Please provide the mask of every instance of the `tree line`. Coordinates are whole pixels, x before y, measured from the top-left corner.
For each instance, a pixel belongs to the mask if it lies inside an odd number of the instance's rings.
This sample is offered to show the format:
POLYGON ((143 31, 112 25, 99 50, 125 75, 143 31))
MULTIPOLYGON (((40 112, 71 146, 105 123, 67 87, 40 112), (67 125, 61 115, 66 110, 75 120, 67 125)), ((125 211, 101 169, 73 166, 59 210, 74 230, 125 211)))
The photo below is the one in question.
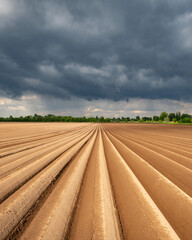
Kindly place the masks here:
POLYGON ((37 114, 26 116, 15 117, 11 116, 7 117, 0 117, 0 122, 142 122, 140 123, 145 122, 166 123, 192 123, 192 116, 188 114, 181 114, 180 112, 174 113, 172 113, 162 112, 159 116, 155 115, 152 117, 143 117, 137 116, 134 118, 126 117, 122 117, 104 118, 103 116, 99 117, 98 116, 94 117, 82 117, 62 116, 56 116, 52 114, 49 114, 45 116, 42 116, 37 114))

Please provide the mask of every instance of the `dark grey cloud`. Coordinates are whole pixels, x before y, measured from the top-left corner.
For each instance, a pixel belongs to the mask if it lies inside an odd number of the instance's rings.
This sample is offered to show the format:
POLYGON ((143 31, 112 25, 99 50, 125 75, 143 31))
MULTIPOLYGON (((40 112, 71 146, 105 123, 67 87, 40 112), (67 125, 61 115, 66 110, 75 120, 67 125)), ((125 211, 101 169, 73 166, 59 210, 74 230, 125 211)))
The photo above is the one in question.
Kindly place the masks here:
POLYGON ((48 0, 44 1, 8 0, 0 0, 0 84, 1 94, 8 97, 19 98, 27 92, 29 93, 67 99, 74 97, 90 100, 98 99, 121 100, 132 98, 165 99, 182 99, 191 101, 192 83, 192 70, 191 66, 192 58, 192 4, 191 0, 177 1, 140 0, 122 1, 111 1, 107 0, 91 1, 86 0, 78 1, 58 1, 48 0))

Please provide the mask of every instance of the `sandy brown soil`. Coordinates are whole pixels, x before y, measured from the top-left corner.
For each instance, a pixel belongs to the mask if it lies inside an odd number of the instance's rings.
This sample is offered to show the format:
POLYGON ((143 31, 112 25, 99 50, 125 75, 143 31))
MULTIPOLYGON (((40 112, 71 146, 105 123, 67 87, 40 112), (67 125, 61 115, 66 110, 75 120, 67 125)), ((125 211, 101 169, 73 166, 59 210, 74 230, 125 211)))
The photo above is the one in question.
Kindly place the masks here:
POLYGON ((73 239, 88 240, 93 239, 97 240, 140 239, 144 240, 169 239, 192 239, 192 130, 192 126, 145 124, 102 124, 80 123, 0 123, 0 239, 73 239))

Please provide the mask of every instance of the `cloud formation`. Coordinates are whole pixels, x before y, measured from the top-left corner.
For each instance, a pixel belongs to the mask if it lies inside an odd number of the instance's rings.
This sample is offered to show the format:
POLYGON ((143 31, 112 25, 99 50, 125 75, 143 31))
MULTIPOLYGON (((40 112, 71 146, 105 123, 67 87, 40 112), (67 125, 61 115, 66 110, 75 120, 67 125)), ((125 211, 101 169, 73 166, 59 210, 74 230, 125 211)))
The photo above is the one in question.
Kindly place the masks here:
POLYGON ((116 117, 123 117, 130 116, 128 117, 143 116, 148 116, 159 115, 162 111, 171 112, 175 112, 179 111, 182 113, 187 113, 192 115, 192 103, 190 102, 166 99, 156 100, 136 98, 130 98, 128 102, 120 100, 121 101, 116 101, 105 99, 93 100, 91 101, 79 98, 73 97, 69 99, 63 99, 51 98, 48 96, 43 97, 38 95, 23 95, 21 98, 13 99, 12 98, 0 97, 0 110, 1 116, 6 117, 11 115, 16 116, 21 116, 32 115, 35 113, 42 115, 50 114, 72 116, 86 116, 88 117, 93 116, 116 117))
POLYGON ((105 0, 91 1, 87 0, 75 1, 46 0, 41 1, 11 0, 0 0, 0 96, 7 98, 18 99, 27 94, 36 94, 43 97, 49 96, 56 99, 68 99, 77 98, 92 101, 98 100, 113 101, 127 101, 131 98, 180 100, 192 103, 192 70, 191 66, 192 58, 192 2, 188 0, 180 1, 137 0, 125 1, 105 0))

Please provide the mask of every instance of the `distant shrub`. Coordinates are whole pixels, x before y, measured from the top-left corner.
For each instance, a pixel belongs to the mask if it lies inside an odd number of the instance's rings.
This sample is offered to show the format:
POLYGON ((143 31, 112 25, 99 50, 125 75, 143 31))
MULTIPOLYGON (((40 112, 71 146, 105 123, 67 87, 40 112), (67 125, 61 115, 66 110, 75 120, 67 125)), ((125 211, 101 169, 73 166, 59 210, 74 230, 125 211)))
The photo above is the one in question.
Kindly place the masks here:
POLYGON ((164 121, 169 122, 170 121, 169 117, 166 117, 164 120, 164 121))
POLYGON ((185 117, 187 118, 182 119, 182 123, 191 123, 191 118, 185 117))
POLYGON ((141 123, 146 121, 142 120, 144 119, 141 119, 137 122, 141 122, 141 123))
POLYGON ((173 122, 177 122, 177 119, 175 118, 172 119, 173 122))

